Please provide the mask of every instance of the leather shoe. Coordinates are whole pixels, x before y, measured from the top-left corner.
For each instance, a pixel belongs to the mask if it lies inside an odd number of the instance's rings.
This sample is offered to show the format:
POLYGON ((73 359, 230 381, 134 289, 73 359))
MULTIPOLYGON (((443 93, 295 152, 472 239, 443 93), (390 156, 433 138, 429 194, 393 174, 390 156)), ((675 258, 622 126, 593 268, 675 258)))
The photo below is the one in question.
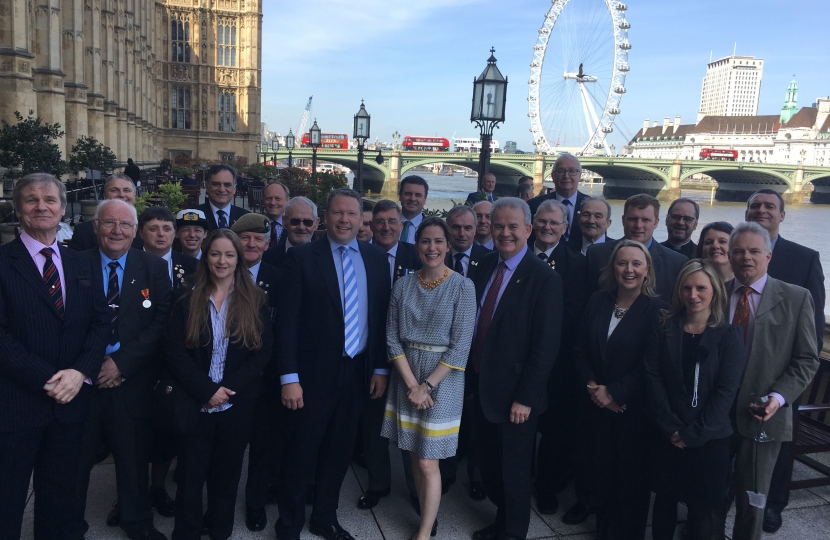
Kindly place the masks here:
POLYGON ((379 502, 381 498, 389 495, 391 490, 389 488, 384 490, 367 490, 359 499, 356 506, 360 509, 370 509, 376 506, 379 502))
POLYGON ((110 527, 114 527, 119 526, 120 522, 120 511, 117 499, 113 504, 111 509, 106 519, 106 525, 110 527))
POLYGON ((152 505, 158 514, 164 517, 174 517, 174 502, 164 487, 160 488, 150 489, 149 495, 152 505))
POLYGON ((267 524, 267 516, 264 508, 254 509, 250 508, 246 508, 246 527, 251 531, 255 532, 262 531, 267 524))
POLYGON ((327 540, 354 540, 354 538, 337 523, 335 523, 325 526, 318 525, 313 522, 309 522, 309 532, 318 536, 322 536, 327 540))
POLYGON ((498 540, 499 536, 499 530, 498 526, 494 523, 483 529, 474 532, 472 535, 473 540, 498 540))
POLYGON ((540 514, 545 515, 549 515, 556 514, 559 508, 558 498, 554 495, 549 495, 551 496, 539 497, 537 495, 537 509, 540 514))
POLYGON ((469 497, 473 500, 478 501, 483 500, 487 497, 486 491, 484 487, 483 482, 475 481, 471 483, 469 493, 469 497))
POLYGON ((766 508, 765 510, 762 528, 763 532, 773 533, 777 532, 782 526, 782 517, 780 512, 770 508, 766 508))
POLYGON ((577 502, 563 515, 562 519, 563 523, 573 525, 580 524, 586 521, 590 514, 594 513, 589 506, 581 502, 577 502))
POLYGON ((133 524, 129 524, 122 527, 122 529, 131 540, 167 540, 166 536, 151 525, 145 525, 141 527, 138 527, 133 524))

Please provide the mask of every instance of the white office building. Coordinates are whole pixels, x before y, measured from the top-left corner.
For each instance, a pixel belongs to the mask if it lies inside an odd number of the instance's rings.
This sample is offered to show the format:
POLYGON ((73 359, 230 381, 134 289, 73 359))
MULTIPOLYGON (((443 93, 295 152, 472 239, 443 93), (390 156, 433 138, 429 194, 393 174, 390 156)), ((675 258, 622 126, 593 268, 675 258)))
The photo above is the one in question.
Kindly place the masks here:
POLYGON ((764 60, 749 56, 740 56, 732 55, 709 63, 703 81, 698 121, 705 116, 756 116, 758 112, 758 106, 760 94, 764 60))

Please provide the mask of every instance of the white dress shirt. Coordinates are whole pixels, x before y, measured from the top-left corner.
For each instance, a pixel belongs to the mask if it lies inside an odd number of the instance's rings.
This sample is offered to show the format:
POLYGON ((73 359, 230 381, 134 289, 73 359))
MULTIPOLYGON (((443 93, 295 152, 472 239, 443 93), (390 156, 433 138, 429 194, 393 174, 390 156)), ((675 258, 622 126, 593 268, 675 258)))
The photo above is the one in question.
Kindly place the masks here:
POLYGON ((228 224, 228 228, 230 228, 231 222, 231 208, 232 204, 229 203, 223 208, 216 207, 212 202, 209 202, 210 207, 217 225, 218 226, 220 220, 219 219, 218 211, 221 210, 225 212, 225 217, 228 224))
POLYGON ((461 253, 464 255, 461 259, 461 263, 464 277, 468 276, 468 272, 471 256, 472 244, 468 249, 463 252, 460 252, 454 249, 451 249, 451 256, 453 267, 455 264, 455 258, 456 254, 461 253))

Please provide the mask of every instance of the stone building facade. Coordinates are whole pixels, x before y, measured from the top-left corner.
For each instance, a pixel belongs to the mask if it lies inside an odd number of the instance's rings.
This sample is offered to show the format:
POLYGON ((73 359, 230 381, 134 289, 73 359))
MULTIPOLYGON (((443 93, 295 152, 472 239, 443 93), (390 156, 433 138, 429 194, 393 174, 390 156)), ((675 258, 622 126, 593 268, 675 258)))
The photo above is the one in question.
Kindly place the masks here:
POLYGON ((262 0, 0 0, 0 118, 13 122, 15 110, 26 116, 30 110, 48 122, 61 124, 67 134, 58 142, 65 156, 81 135, 93 136, 111 148, 122 163, 131 158, 141 164, 152 164, 167 156, 172 159, 180 155, 213 160, 255 159, 254 149, 260 134, 262 0))

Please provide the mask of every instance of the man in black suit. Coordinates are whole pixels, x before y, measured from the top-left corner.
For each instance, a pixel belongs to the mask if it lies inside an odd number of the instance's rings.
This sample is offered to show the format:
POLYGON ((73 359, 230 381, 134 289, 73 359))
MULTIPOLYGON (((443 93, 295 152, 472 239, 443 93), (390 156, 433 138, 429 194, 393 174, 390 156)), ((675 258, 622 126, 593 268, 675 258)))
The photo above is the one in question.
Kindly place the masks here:
POLYGON ((698 224, 700 210, 698 203, 688 198, 678 198, 671 203, 666 216, 666 225, 668 233, 668 239, 660 244, 683 255, 689 259, 694 258, 697 245, 690 239, 698 224))
MULTIPOLYGON (((768 269, 769 276, 787 283, 800 286, 810 291, 814 303, 817 344, 819 355, 823 347, 825 294, 824 278, 819 252, 780 237, 780 224, 785 220, 785 207, 783 197, 776 191, 769 189, 761 189, 753 194, 747 201, 746 220, 756 222, 769 232, 773 250, 768 269)), ((789 492, 785 487, 789 471, 790 442, 783 442, 774 469, 764 517, 763 530, 767 532, 776 532, 782 525, 781 513, 789 501, 789 492)), ((797 415, 800 399, 791 405, 791 414, 797 415)))
POLYGON ((130 539, 137 540, 162 540, 166 537, 153 527, 147 471, 152 438, 153 388, 159 377, 158 353, 167 323, 171 299, 171 285, 167 263, 156 256, 130 248, 138 222, 134 207, 123 201, 114 199, 100 202, 93 222, 100 247, 84 252, 93 265, 93 284, 106 294, 111 318, 109 337, 100 372, 93 379, 96 386, 84 430, 83 451, 76 470, 79 476, 73 518, 68 528, 81 539, 88 529, 84 516, 90 474, 100 442, 106 437, 113 454, 116 470, 120 525, 130 539))
POLYGON ((36 172, 18 180, 14 193, 14 206, 21 223, 21 237, 0 247, 0 450, 0 538, 19 538, 31 479, 34 470, 34 537, 39 540, 67 537, 66 530, 77 485, 77 466, 81 451, 84 421, 88 414, 90 394, 94 391, 84 380, 98 375, 106 344, 109 321, 104 295, 94 281, 92 265, 88 259, 75 252, 57 245, 56 232, 67 205, 65 185, 52 175, 36 172))
POLYGON ((304 502, 309 482, 315 481, 314 502, 308 530, 329 540, 351 540, 352 536, 339 525, 336 514, 340 489, 353 450, 360 414, 365 398, 381 398, 385 391, 388 373, 385 342, 385 326, 391 286, 385 254, 380 248, 355 240, 363 207, 359 194, 350 189, 335 189, 328 196, 327 215, 328 233, 326 238, 288 250, 278 313, 289 313, 276 328, 281 347, 274 348, 282 390, 282 403, 288 408, 286 438, 294 443, 286 447, 281 466, 279 508, 280 517, 275 527, 278 540, 298 539, 305 520, 304 502))
POLYGON ((428 195, 429 187, 427 182, 421 176, 411 175, 404 178, 400 181, 399 196, 404 221, 400 240, 410 244, 414 243, 415 232, 424 218, 423 211, 428 195))
POLYGON ((516 198, 503 198, 494 203, 491 222, 497 251, 484 257, 474 280, 479 307, 468 367, 474 371, 473 384, 477 443, 482 459, 481 466, 489 498, 498 508, 495 523, 472 534, 474 540, 524 539, 528 530, 531 508, 531 463, 538 419, 548 406, 547 384, 559 347, 563 305, 562 279, 526 245, 531 232, 531 213, 526 203, 516 198))
POLYGON ((203 211, 207 220, 208 232, 212 231, 218 228, 229 228, 243 215, 249 212, 243 208, 233 205, 237 172, 232 166, 223 163, 214 165, 208 170, 206 186, 206 201, 197 208, 203 211))
POLYGON ((587 263, 584 256, 568 247, 562 238, 567 227, 567 207, 555 200, 549 199, 540 203, 533 220, 535 239, 532 253, 553 268, 562 279, 563 291, 563 313, 562 336, 556 363, 549 379, 549 392, 551 407, 539 418, 539 430, 542 435, 537 454, 537 475, 535 481, 538 511, 542 514, 556 514, 559 506, 556 493, 564 489, 573 476, 576 481, 577 498, 586 507, 586 511, 572 512, 570 517, 575 518, 587 511, 587 488, 583 472, 576 460, 579 420, 573 411, 573 404, 578 403, 583 393, 575 363, 574 346, 584 306, 588 297, 587 274, 587 263))
POLYGON ((286 232, 275 246, 268 249, 263 256, 264 262, 278 269, 283 269, 288 250, 292 247, 310 242, 319 225, 319 219, 317 213, 317 207, 309 198, 299 196, 291 199, 286 205, 284 216, 284 221, 287 227, 286 232))
POLYGON ((271 181, 265 185, 263 192, 263 199, 262 203, 263 209, 270 222, 271 227, 269 243, 269 247, 274 247, 280 240, 285 229, 285 224, 283 218, 285 210, 285 206, 290 199, 290 193, 288 187, 281 182, 277 181, 271 181))
POLYGON ((138 223, 139 234, 144 242, 144 251, 152 254, 163 259, 168 264, 168 273, 174 290, 183 285, 186 277, 196 271, 198 260, 172 249, 174 239, 176 235, 176 220, 167 208, 158 206, 150 206, 139 216, 138 223))
MULTIPOLYGON (((642 243, 648 250, 651 256, 656 277, 656 292, 665 302, 670 302, 676 277, 680 269, 688 259, 683 255, 661 245, 653 239, 653 233, 659 223, 659 202, 655 197, 645 194, 639 194, 628 198, 624 206, 623 222, 624 238, 642 243)), ((618 239, 591 246, 586 253, 589 275, 588 285, 592 292, 599 288, 599 277, 602 271, 607 265, 618 239)))
POLYGON ((578 219, 582 236, 582 241, 580 253, 585 255, 589 247, 595 244, 600 244, 614 239, 608 237, 606 233, 612 222, 611 217, 611 206, 608 201, 602 198, 589 198, 583 202, 578 219))
POLYGON ((492 203, 489 201, 480 201, 471 206, 476 218, 476 232, 474 238, 474 243, 488 250, 494 250, 494 241, 491 232, 490 227, 492 203))
POLYGON ((581 251, 583 239, 578 218, 583 204, 590 197, 577 189, 581 177, 582 167, 576 156, 568 153, 561 153, 554 164, 553 179, 555 190, 551 193, 535 197, 527 202, 533 215, 544 200, 554 199, 568 206, 568 229, 565 234, 565 239, 570 248, 576 251, 581 251))
POLYGON ((364 201, 363 206, 363 211, 361 219, 361 224, 358 231, 357 240, 372 243, 373 236, 372 223, 372 217, 373 215, 371 203, 364 201))
MULTIPOLYGON (((125 174, 119 173, 115 173, 109 177, 102 189, 103 200, 116 199, 122 200, 135 207, 136 197, 136 188, 131 178, 125 174)), ((76 224, 68 246, 77 251, 85 251, 97 247, 97 237, 94 231, 92 220, 76 224)), ((137 234, 133 241, 133 249, 142 249, 143 245, 142 240, 137 234)))
POLYGON ((483 246, 474 242, 477 225, 476 215, 470 206, 463 205, 453 207, 448 213, 446 219, 451 232, 451 250, 445 263, 449 267, 468 278, 472 279, 482 257, 491 251, 483 246))
POLYGON ((474 205, 478 202, 484 200, 491 202, 495 202, 498 198, 494 193, 497 183, 495 175, 488 172, 482 177, 481 190, 479 191, 469 193, 464 205, 472 207, 474 205))

